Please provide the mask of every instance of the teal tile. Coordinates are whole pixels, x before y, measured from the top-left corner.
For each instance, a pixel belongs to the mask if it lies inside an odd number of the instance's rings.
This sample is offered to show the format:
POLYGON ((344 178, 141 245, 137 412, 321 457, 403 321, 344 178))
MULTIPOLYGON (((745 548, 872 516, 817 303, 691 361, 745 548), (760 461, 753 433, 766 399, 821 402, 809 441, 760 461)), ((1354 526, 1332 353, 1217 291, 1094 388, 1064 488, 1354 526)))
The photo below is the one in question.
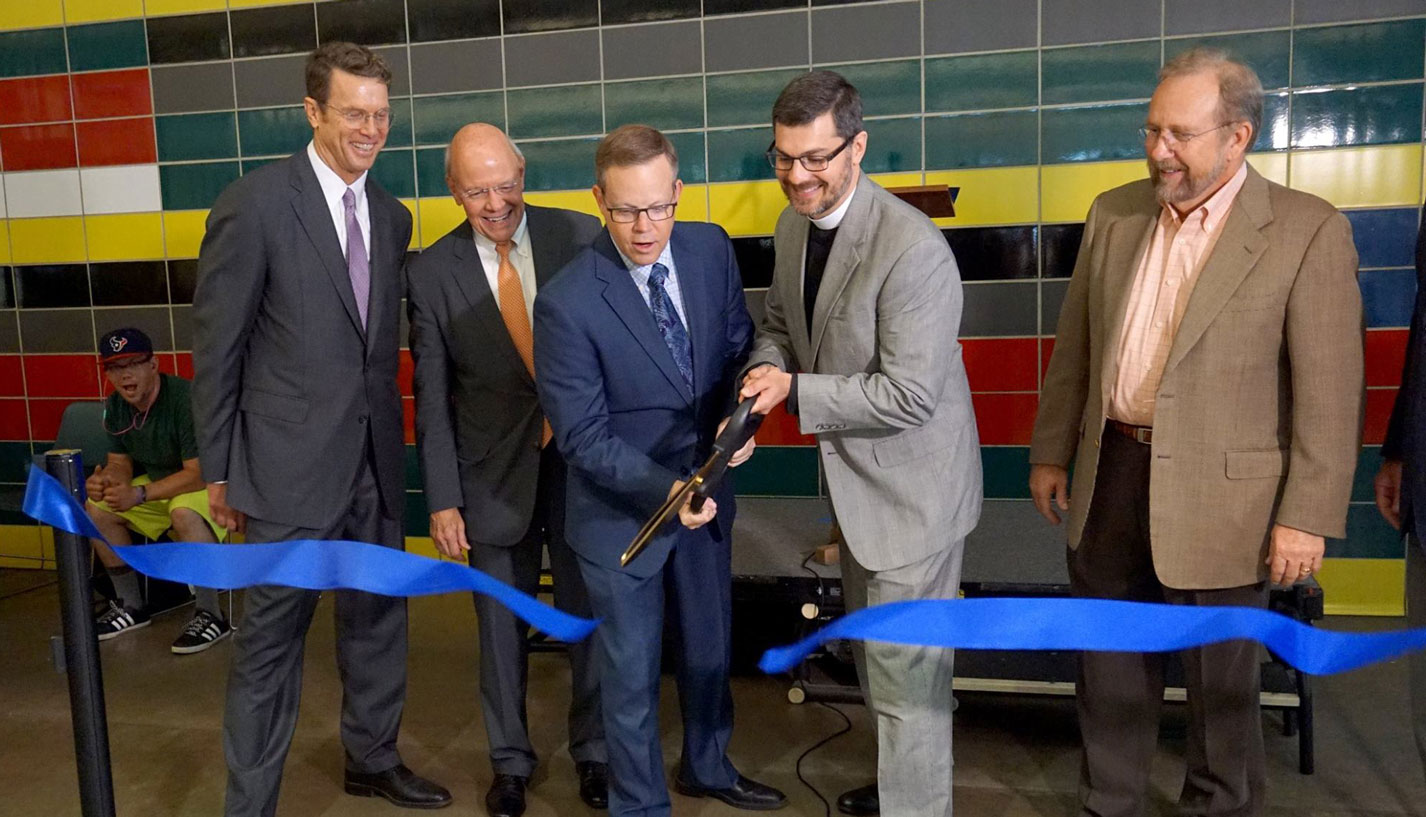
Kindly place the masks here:
POLYGON ((1351 499, 1355 502, 1375 502, 1375 495, 1373 481, 1383 462, 1381 455, 1381 445, 1364 445, 1359 452, 1357 465, 1354 477, 1351 499))
POLYGON ((1426 20, 1415 19, 1380 23, 1299 29, 1294 33, 1293 56, 1293 84, 1298 87, 1334 83, 1379 81, 1422 78, 1426 46, 1426 20))
POLYGON ((699 76, 641 81, 609 83, 604 87, 604 104, 606 127, 611 131, 624 124, 640 123, 661 129, 679 129, 702 128, 704 123, 703 98, 703 80, 699 76))
POLYGON ((925 118, 926 168, 936 170, 1001 166, 1036 165, 1038 149, 1038 114, 1032 111, 1000 111, 925 118))
POLYGON ((422 148, 415 151, 415 163, 418 192, 420 197, 435 197, 449 195, 449 189, 445 180, 445 148, 422 148))
POLYGON ((1289 70, 1291 63, 1291 32, 1287 30, 1270 31, 1170 39, 1165 40, 1165 60, 1170 59, 1195 46, 1204 46, 1221 49, 1252 67, 1266 90, 1289 87, 1289 70))
POLYGON ((404 535, 408 537, 426 537, 430 535, 430 522, 428 505, 424 493, 416 491, 408 491, 406 494, 404 535))
POLYGON ((1400 85, 1372 86, 1323 91, 1301 91, 1293 93, 1292 112, 1292 147, 1323 147, 1418 142, 1422 136, 1422 82, 1400 85))
POLYGON ((407 97, 397 97, 390 100, 390 105, 393 119, 388 132, 384 148, 410 147, 414 144, 413 135, 413 126, 411 108, 411 99, 407 97))
POLYGON ((1030 466, 1028 460, 1030 448, 1021 446, 991 447, 982 446, 980 450, 981 454, 984 485, 984 496, 988 499, 1020 499, 1029 498, 1028 481, 1030 466))
POLYGON ((736 494, 746 496, 819 496, 818 449, 813 446, 760 446, 753 457, 729 475, 733 478, 736 494))
POLYGON ((245 156, 289 155, 301 149, 312 139, 312 130, 302 106, 239 111, 237 115, 241 153, 245 156))
POLYGON ((38 29, 0 33, 0 77, 12 77, 66 73, 68 69, 65 44, 64 28, 44 28, 38 29))
POLYGON ((158 116, 155 121, 158 156, 159 161, 175 161, 230 158, 238 155, 237 123, 235 113, 231 111, 209 113, 158 116))
POLYGON ((1042 50, 1042 98, 1045 105, 1112 100, 1147 98, 1153 94, 1160 62, 1160 43, 1156 40, 1150 41, 1050 49, 1042 50))
POLYGON ((404 468, 405 486, 408 491, 423 491, 423 480, 421 472, 419 450, 416 445, 406 444, 405 449, 404 468))
POLYGON ((1265 95, 1262 123, 1253 150, 1257 151, 1286 150, 1290 144, 1291 125, 1290 108, 1290 94, 1286 90, 1265 95))
POLYGON ((239 177, 239 164, 235 161, 223 161, 173 165, 161 165, 159 169, 163 210, 208 209, 226 186, 239 177))
POLYGON ((413 151, 408 148, 384 149, 379 155, 370 172, 371 177, 377 181, 380 186, 392 195, 401 198, 416 198, 415 169, 413 151))
POLYGON ((266 158, 244 159, 240 162, 241 168, 241 172, 244 174, 250 173, 263 166, 281 160, 283 157, 264 157, 266 158))
POLYGON ((1034 106, 1038 97, 1038 53, 1032 50, 1014 52, 927 59, 925 66, 926 111, 969 111, 1000 108, 1034 106))
POLYGON ((147 44, 143 20, 126 20, 117 22, 72 26, 66 29, 71 70, 80 71, 114 69, 148 65, 147 44))
MULTIPOLYGON (((921 109, 921 69, 919 60, 912 59, 899 61, 855 64, 825 67, 838 72, 856 87, 861 97, 864 116, 878 116, 919 113, 921 109)), ((771 101, 768 106, 770 112, 771 101)))
POLYGON ((1399 559, 1405 557, 1404 545, 1400 532, 1390 526, 1380 514, 1373 503, 1353 503, 1348 508, 1346 539, 1327 539, 1325 556, 1329 558, 1378 558, 1399 559))
POLYGON ((772 140, 772 130, 770 126, 763 127, 715 131, 708 131, 708 180, 714 182, 774 179, 775 175, 766 158, 766 152, 772 140))
POLYGON ((861 167, 865 172, 872 173, 918 171, 922 170, 921 131, 921 117, 865 121, 865 127, 868 133, 867 151, 862 160, 861 167))
POLYGON ((27 469, 32 460, 30 442, 15 442, 0 442, 0 483, 24 483, 27 478, 27 469))
POLYGON ((1138 132, 1147 113, 1147 104, 1136 102, 1043 110, 1042 115, 1042 163, 1054 163, 1129 159, 1143 158, 1143 141, 1138 132))
POLYGON ((784 87, 793 79, 806 72, 801 69, 781 70, 707 76, 707 115, 709 127, 741 125, 766 125, 770 123, 773 104, 784 87))
POLYGON ((505 129, 504 100, 504 91, 487 92, 416 98, 412 100, 415 140, 418 145, 447 145, 460 127, 473 122, 484 122, 505 129))
POLYGON ((507 91, 507 100, 510 135, 515 139, 599 134, 603 132, 600 85, 595 84, 552 87, 507 91))
POLYGON ((572 190, 592 187, 594 183, 594 156, 599 139, 590 139, 527 142, 519 144, 527 159, 526 176, 526 188, 532 190, 572 190))
POLYGON ((685 184, 696 184, 706 182, 707 178, 705 158, 705 135, 701 132, 684 132, 665 134, 673 144, 679 158, 679 176, 685 184))

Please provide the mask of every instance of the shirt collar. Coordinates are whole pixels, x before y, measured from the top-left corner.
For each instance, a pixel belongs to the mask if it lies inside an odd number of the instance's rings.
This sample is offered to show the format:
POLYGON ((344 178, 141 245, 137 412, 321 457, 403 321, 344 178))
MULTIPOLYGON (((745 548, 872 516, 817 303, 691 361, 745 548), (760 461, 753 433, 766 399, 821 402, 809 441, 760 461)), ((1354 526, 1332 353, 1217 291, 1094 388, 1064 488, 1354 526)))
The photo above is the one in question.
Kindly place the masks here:
MULTIPOLYGON (((527 210, 522 215, 518 226, 511 239, 514 250, 517 254, 526 255, 529 251, 527 238, 527 210)), ((494 242, 477 230, 472 229, 475 243, 478 249, 484 250, 499 255, 494 242)))
POLYGON ((346 190, 350 187, 354 192, 356 201, 359 207, 365 197, 365 184, 368 173, 364 171, 356 181, 349 185, 319 157, 315 149, 315 143, 309 141, 307 148, 307 155, 323 192, 324 197, 329 203, 334 201, 340 202, 346 190))
MULTIPOLYGON (((628 271, 635 274, 642 280, 648 280, 653 264, 641 265, 636 264, 624 254, 616 243, 615 248, 628 271)), ((664 247, 655 263, 661 264, 672 273, 674 269, 670 245, 669 241, 664 247)))
POLYGON ((1181 225, 1196 213, 1202 211, 1202 221, 1203 231, 1210 233, 1215 231, 1227 214, 1246 180, 1247 166, 1246 160, 1230 179, 1202 204, 1182 217, 1169 203, 1162 205, 1172 222, 1181 225))
POLYGON ((811 219, 812 224, 823 230, 829 230, 836 229, 845 216, 850 204, 856 193, 856 185, 854 181, 851 192, 841 204, 831 212, 824 216, 811 219))

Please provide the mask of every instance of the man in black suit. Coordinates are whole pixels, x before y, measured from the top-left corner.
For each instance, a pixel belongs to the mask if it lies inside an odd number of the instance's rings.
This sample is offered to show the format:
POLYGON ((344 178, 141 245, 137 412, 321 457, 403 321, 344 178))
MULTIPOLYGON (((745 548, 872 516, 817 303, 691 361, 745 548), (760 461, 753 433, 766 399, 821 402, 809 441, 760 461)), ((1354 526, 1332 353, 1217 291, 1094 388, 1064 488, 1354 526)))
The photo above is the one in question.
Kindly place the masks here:
MULTIPOLYGON (((401 267, 412 231, 408 210, 367 176, 390 128, 389 69, 380 57, 352 43, 329 42, 311 54, 307 63, 305 109, 314 137, 305 150, 243 176, 227 188, 212 208, 202 246, 194 301, 195 357, 194 404, 203 472, 215 521, 231 530, 246 527, 248 542, 344 538, 403 548, 403 435, 397 376, 401 267)), ((228 687, 223 740, 229 771, 226 815, 275 814, 282 769, 297 721, 305 636, 319 598, 318 591, 259 585, 248 589, 228 687)), ((434 808, 450 804, 449 792, 403 766, 396 745, 405 692, 407 639, 406 600, 355 591, 336 592, 337 654, 344 690, 340 732, 345 750, 345 790, 351 795, 384 797, 400 806, 434 808)))
MULTIPOLYGON (((535 388, 530 314, 537 290, 600 233, 600 221, 584 213, 525 205, 523 198, 525 162, 517 147, 498 128, 476 122, 458 131, 447 151, 447 185, 468 218, 424 252, 410 265, 408 302, 417 407, 417 435, 433 540, 443 556, 458 558, 530 595, 537 592, 544 549, 548 546, 557 607, 580 617, 591 617, 584 581, 564 535, 565 464, 551 438, 535 388)), ((526 711, 527 659, 526 625, 488 596, 474 594, 480 637, 480 690, 494 779, 485 799, 490 817, 517 817, 525 810, 525 789, 538 761, 528 734, 526 711)), ((606 755, 597 676, 589 640, 570 646, 572 696, 569 718, 570 751, 578 770, 581 799, 593 808, 607 807, 606 755)))

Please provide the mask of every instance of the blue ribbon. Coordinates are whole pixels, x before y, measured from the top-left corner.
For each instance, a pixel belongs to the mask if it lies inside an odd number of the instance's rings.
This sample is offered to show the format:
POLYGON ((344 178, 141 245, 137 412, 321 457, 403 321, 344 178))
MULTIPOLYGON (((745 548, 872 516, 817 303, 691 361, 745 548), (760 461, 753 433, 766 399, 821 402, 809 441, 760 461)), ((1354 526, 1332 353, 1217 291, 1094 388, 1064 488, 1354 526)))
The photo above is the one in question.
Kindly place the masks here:
MULTIPOLYGON (((114 551, 135 570, 153 577, 205 587, 232 589, 261 584, 273 584, 314 590, 353 589, 391 596, 416 596, 469 590, 490 596, 537 629, 568 643, 581 641, 592 633, 598 621, 580 618, 551 607, 469 566, 432 559, 368 543, 338 540, 293 540, 277 543, 234 545, 202 543, 164 543, 140 546, 113 546, 114 551)), ((81 504, 55 479, 38 467, 30 468, 22 509, 27 515, 49 526, 85 537, 104 539, 81 504)))

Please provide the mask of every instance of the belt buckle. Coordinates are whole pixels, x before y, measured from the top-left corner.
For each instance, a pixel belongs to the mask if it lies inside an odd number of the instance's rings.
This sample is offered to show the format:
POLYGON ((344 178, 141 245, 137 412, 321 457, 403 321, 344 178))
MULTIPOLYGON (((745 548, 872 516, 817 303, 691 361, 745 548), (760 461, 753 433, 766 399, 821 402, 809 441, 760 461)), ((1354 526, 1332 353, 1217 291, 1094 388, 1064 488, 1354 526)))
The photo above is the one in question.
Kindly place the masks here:
POLYGON ((1134 427, 1132 437, 1137 443, 1148 445, 1152 445, 1152 427, 1134 427))

